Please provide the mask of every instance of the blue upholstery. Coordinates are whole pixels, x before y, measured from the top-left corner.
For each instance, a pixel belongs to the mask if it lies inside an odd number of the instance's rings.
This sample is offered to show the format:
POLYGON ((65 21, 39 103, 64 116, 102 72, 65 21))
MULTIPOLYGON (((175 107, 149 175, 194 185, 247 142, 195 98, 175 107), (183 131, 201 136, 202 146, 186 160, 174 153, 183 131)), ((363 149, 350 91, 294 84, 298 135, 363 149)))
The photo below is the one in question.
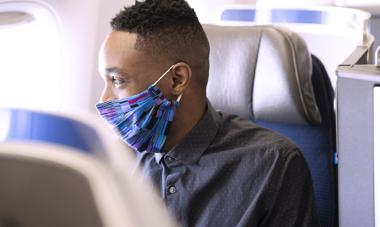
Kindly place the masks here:
MULTIPOLYGON (((324 19, 328 17, 328 13, 323 11, 302 9, 271 9, 271 16, 270 21, 273 23, 298 23, 319 24, 324 24, 324 19)), ((253 8, 249 9, 225 9, 221 14, 220 19, 223 21, 230 21, 251 22, 255 22, 256 20, 257 10, 253 8)))
POLYGON ((95 130, 87 125, 75 120, 61 116, 44 113, 35 111, 18 109, 0 109, 0 111, 7 111, 10 119, 2 119, 7 121, 8 127, 8 132, 3 140, 4 141, 24 141, 37 142, 52 143, 71 147, 86 153, 98 153, 105 150, 95 130))
POLYGON ((334 204, 332 201, 336 200, 333 186, 334 177, 331 175, 333 163, 333 156, 327 155, 327 151, 332 150, 329 146, 329 140, 326 136, 327 133, 325 128, 321 126, 288 125, 268 122, 258 121, 257 123, 262 126, 273 130, 291 139, 301 150, 309 166, 312 176, 314 189, 316 197, 317 209, 320 217, 321 225, 325 227, 330 226, 335 226, 331 223, 333 216, 334 204))
POLYGON ((322 116, 322 125, 304 125, 277 123, 272 122, 258 121, 255 123, 278 132, 286 136, 296 143, 301 150, 309 166, 312 176, 318 210, 322 227, 328 227, 337 226, 337 168, 334 163, 335 147, 335 118, 333 106, 333 90, 327 74, 321 62, 314 56, 312 56, 313 62, 313 69, 312 80, 318 106, 322 116))
POLYGON ((254 9, 248 9, 234 10, 230 10, 228 9, 223 11, 221 16, 221 20, 226 21, 232 20, 233 22, 234 20, 250 22, 255 21, 256 17, 256 10, 254 9))

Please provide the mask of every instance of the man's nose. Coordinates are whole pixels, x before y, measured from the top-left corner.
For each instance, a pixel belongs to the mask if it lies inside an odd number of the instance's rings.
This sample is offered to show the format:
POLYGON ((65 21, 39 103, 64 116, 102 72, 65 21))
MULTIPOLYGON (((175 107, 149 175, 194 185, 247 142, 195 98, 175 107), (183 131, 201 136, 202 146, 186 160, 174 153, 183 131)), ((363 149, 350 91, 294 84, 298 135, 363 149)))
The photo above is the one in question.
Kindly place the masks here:
POLYGON ((106 87, 103 91, 99 101, 101 102, 105 102, 116 99, 116 97, 111 90, 107 88, 106 87))

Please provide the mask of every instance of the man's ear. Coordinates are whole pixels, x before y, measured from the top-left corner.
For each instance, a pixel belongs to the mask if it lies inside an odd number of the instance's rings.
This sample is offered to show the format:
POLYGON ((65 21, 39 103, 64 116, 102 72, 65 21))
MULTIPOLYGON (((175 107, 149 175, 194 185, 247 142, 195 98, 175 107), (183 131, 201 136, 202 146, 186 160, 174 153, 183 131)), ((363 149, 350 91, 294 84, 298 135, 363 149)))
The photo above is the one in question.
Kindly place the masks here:
POLYGON ((190 67, 187 63, 181 62, 179 62, 173 66, 173 73, 171 86, 172 94, 177 96, 183 94, 186 88, 189 86, 191 77, 192 77, 192 72, 190 67))

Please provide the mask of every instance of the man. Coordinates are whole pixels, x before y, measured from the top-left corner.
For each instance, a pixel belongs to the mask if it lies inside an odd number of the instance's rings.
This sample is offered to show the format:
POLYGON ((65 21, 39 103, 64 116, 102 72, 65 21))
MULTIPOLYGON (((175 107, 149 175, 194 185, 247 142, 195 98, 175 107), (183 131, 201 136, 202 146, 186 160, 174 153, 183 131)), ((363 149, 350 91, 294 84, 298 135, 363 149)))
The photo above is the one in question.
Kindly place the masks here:
POLYGON ((310 173, 304 159, 297 148, 288 140, 272 132, 235 116, 216 112, 205 96, 209 66, 209 46, 207 38, 194 12, 184 0, 146 0, 124 9, 112 20, 111 25, 113 30, 106 39, 100 51, 99 67, 106 84, 101 99, 97 107, 101 115, 120 132, 121 138, 136 151, 137 161, 142 167, 145 175, 150 177, 159 191, 166 205, 182 226, 319 226, 317 217, 310 173))

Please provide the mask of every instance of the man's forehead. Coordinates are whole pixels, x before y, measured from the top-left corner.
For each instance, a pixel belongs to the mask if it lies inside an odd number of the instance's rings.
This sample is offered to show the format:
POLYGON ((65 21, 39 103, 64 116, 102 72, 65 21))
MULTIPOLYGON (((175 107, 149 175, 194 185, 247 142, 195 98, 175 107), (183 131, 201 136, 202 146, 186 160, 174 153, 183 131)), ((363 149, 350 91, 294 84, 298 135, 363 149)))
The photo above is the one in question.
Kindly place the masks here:
POLYGON ((103 71, 108 68, 122 68, 126 66, 136 64, 135 60, 136 61, 141 61, 143 56, 142 52, 135 49, 135 45, 137 36, 131 33, 125 32, 114 31, 109 34, 104 41, 99 53, 99 71, 103 71))
POLYGON ((158 68, 162 68, 159 66, 172 64, 172 62, 167 62, 171 60, 158 55, 156 55, 149 51, 145 49, 136 48, 136 42, 138 38, 137 34, 127 32, 119 31, 113 31, 108 35, 103 44, 100 50, 99 57, 99 71, 101 74, 106 73, 107 69, 120 69, 120 71, 128 72, 132 69, 137 69, 152 70, 158 68))
POLYGON ((135 50, 135 46, 137 38, 137 35, 132 33, 120 31, 112 31, 106 38, 103 44, 102 49, 105 51, 122 51, 135 50))

